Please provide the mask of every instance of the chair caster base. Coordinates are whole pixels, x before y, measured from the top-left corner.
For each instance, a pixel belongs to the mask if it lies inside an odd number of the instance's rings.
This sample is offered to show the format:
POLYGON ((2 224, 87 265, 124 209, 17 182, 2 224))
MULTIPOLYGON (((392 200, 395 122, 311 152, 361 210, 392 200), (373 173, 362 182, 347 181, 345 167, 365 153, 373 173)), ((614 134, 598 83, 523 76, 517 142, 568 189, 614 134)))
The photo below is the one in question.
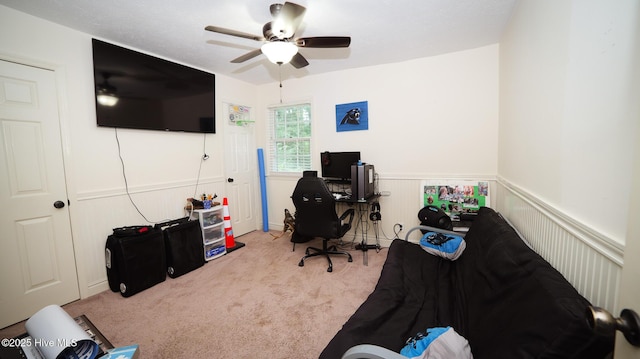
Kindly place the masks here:
POLYGON ((354 261, 351 254, 345 251, 339 251, 336 246, 327 246, 327 240, 323 240, 323 248, 307 247, 305 251, 305 255, 298 264, 298 266, 303 267, 304 265, 305 259, 318 256, 325 256, 329 264, 326 272, 333 272, 332 263, 330 255, 346 255, 349 263, 354 261))

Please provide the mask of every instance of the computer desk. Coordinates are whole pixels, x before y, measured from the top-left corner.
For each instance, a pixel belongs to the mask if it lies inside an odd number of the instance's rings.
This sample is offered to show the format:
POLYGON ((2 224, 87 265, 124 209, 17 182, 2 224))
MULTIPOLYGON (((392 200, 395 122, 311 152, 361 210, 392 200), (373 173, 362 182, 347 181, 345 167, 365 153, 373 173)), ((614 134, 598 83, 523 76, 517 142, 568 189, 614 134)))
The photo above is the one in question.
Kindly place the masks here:
POLYGON ((358 235, 358 228, 361 234, 361 239, 360 243, 356 245, 356 250, 363 250, 363 264, 368 266, 368 249, 378 249, 377 243, 378 243, 377 233, 375 233, 376 237, 376 245, 370 245, 367 243, 368 227, 367 223, 369 219, 368 215, 370 206, 380 198, 380 194, 375 194, 365 199, 353 199, 349 197, 336 198, 336 203, 343 203, 355 207, 356 215, 356 224, 354 230, 354 243, 358 235))

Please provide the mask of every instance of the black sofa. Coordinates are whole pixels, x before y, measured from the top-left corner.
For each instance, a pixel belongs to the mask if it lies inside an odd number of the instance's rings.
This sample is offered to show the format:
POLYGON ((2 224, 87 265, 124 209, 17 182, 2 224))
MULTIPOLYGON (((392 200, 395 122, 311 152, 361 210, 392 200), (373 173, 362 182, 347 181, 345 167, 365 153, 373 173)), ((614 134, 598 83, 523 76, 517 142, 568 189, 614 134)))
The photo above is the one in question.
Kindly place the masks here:
POLYGON ((613 351, 613 340, 597 336, 592 331, 586 321, 586 311, 590 303, 576 291, 557 270, 527 246, 510 225, 494 210, 483 206, 465 238, 466 249, 458 260, 450 261, 427 253, 417 244, 397 239, 392 242, 376 288, 328 344, 320 355, 321 359, 341 358, 348 349, 359 344, 374 344, 398 353, 408 338, 431 327, 450 326, 467 339, 475 359, 522 358, 603 358, 613 351))

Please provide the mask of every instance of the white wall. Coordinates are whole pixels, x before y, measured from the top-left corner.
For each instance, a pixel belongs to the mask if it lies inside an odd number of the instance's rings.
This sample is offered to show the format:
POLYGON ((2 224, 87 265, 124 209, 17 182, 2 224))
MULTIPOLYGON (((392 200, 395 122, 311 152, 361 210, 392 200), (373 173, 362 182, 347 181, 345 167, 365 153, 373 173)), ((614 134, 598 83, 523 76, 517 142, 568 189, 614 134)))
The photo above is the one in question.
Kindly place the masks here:
MULTIPOLYGON (((472 178, 493 180, 497 169, 498 101, 498 45, 492 45, 476 49, 399 63, 343 71, 283 81, 282 96, 284 104, 308 100, 312 101, 313 169, 320 170, 319 160, 321 151, 360 151, 363 161, 374 164, 380 178, 380 191, 391 191, 391 196, 381 198, 382 228, 391 237, 393 223, 404 223, 405 229, 418 224, 417 213, 420 208, 420 179, 445 178, 472 178), (336 132, 335 105, 368 100, 369 118, 369 129, 365 131, 336 132)), ((294 208, 289 197, 300 174, 290 176, 268 175, 269 203, 269 218, 273 227, 281 228, 284 208, 294 208)), ((280 103, 280 93, 277 83, 260 86, 260 109, 280 103)), ((267 147, 268 135, 265 109, 258 117, 259 147, 267 147)))
MULTIPOLYGON (((96 127, 91 44, 91 35, 73 30, 0 6, 0 58, 56 70, 60 100, 65 166, 71 217, 81 293, 83 297, 99 292, 107 288, 103 254, 106 237, 115 226, 148 224, 136 211, 125 194, 125 186, 118 154, 114 129, 96 127)), ((205 134, 173 133, 120 129, 118 133, 130 191, 141 212, 152 222, 184 216, 183 207, 187 197, 193 196, 205 139, 205 134)), ((198 193, 224 193, 225 186, 223 161, 224 157, 222 110, 221 100, 253 105, 257 96, 257 87, 217 74, 217 134, 206 134, 206 152, 211 158, 203 163, 198 193)))
MULTIPOLYGON (((426 173, 449 174, 471 173, 478 174, 494 174, 497 167, 497 140, 498 46, 494 45, 471 50, 399 63, 349 70, 283 81, 282 97, 284 103, 308 100, 313 100, 313 137, 314 165, 319 168, 320 151, 361 150, 363 161, 375 164, 379 173, 386 176, 420 176, 426 173), (369 114, 369 129, 365 131, 336 132, 335 105, 368 100, 369 114)), ((260 86, 261 107, 278 104, 280 95, 276 83, 260 86)), ((266 133, 259 141, 266 145, 267 137, 266 133)))
POLYGON ((634 47, 638 46, 638 17, 640 4, 636 1, 579 0, 575 1, 520 1, 500 44, 500 137, 498 174, 501 179, 567 216, 589 227, 620 244, 624 244, 631 184, 631 166, 636 132, 638 97, 631 90, 637 78, 633 75, 640 59, 634 56, 634 47))

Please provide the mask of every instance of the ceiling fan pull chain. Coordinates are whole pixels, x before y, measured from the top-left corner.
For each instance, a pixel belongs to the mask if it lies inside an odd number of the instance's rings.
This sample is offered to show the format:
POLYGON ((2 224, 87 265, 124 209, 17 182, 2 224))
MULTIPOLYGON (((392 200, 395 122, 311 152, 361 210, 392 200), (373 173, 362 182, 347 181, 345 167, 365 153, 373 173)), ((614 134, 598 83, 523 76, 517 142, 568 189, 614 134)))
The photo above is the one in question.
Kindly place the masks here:
POLYGON ((282 97, 282 75, 281 71, 282 65, 280 64, 278 64, 279 72, 279 79, 280 97, 280 104, 284 103, 283 102, 282 97))

